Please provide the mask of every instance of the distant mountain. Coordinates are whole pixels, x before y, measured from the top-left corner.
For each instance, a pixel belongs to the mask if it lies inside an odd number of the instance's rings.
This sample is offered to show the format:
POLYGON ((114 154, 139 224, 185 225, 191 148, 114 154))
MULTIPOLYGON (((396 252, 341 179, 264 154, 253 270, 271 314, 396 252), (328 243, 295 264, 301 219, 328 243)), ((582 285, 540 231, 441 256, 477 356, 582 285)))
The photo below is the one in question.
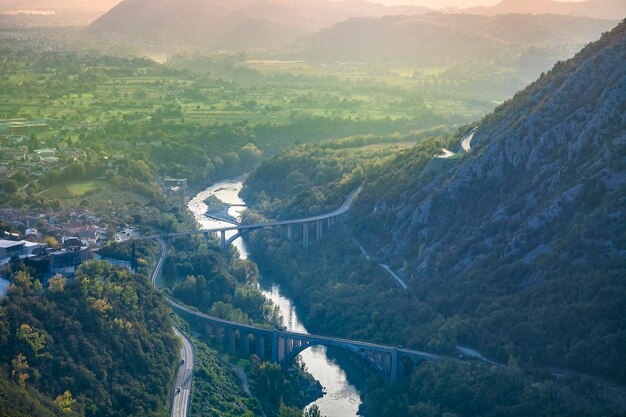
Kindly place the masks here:
POLYGON ((418 298, 459 323, 459 341, 486 349, 496 360, 532 366, 572 369, 626 384, 626 311, 626 171, 626 20, 599 41, 587 46, 571 60, 557 63, 554 68, 480 121, 471 144, 471 152, 456 160, 432 159, 435 149, 417 145, 370 175, 351 211, 353 228, 372 253, 401 269, 418 298))
POLYGON ((0 15, 5 16, 5 19, 11 18, 16 22, 24 22, 26 25, 31 20, 33 25, 85 25, 91 22, 116 5, 121 0, 5 0, 0 2, 0 15))
POLYGON ((429 9, 414 7, 389 7, 357 0, 344 1, 294 0, 234 0, 230 1, 208 0, 125 0, 87 27, 88 33, 121 39, 150 47, 167 49, 180 48, 207 48, 211 50, 237 50, 278 48, 289 44, 302 35, 312 33, 340 21, 357 16, 381 16, 392 13, 425 14, 429 9))
POLYGON ((539 16, 515 14, 493 16, 457 15, 434 13, 420 16, 389 16, 378 18, 353 18, 299 40, 291 46, 291 54, 296 57, 331 60, 352 60, 369 61, 389 60, 418 63, 423 62, 461 61, 465 59, 492 59, 518 53, 520 49, 534 46, 549 47, 573 47, 577 50, 585 43, 598 38, 602 32, 610 29, 615 25, 615 21, 570 16, 544 15, 539 16))
MULTIPOLYGON (((579 2, 572 2, 549 0, 502 0, 499 4, 489 7, 477 7, 461 10, 464 13, 487 15, 505 14, 512 13, 574 15, 608 19, 621 19, 626 17, 626 1, 622 0, 590 0, 579 2)), ((460 11, 457 9, 449 9, 448 11, 455 13, 460 11)))

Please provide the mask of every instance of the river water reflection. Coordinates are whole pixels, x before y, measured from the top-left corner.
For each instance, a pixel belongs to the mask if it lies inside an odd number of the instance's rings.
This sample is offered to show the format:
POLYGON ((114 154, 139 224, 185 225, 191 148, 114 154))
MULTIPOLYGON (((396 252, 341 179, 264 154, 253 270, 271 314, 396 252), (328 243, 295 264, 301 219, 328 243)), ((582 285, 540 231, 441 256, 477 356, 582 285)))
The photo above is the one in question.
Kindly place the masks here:
MULTIPOLYGON (((319 406, 322 415, 329 417, 356 417, 361 398, 357 389, 347 381, 346 374, 342 368, 333 361, 328 358, 324 347, 312 347, 302 352, 300 356, 309 371, 321 384, 326 390, 326 395, 313 403, 319 406)), ((207 218, 205 215, 207 208, 203 201, 208 197, 213 195, 225 203, 238 205, 245 204, 238 194, 242 187, 242 179, 233 179, 218 182, 199 193, 188 203, 188 207, 193 213, 201 228, 212 228, 230 225, 226 223, 207 218)), ((282 294, 279 285, 272 282, 271 276, 264 276, 262 287, 263 294, 280 308, 284 326, 289 330, 304 333, 309 333, 299 319, 292 301, 282 294)), ((242 258, 248 258, 249 251, 242 239, 237 239, 233 244, 237 247, 242 258)), ((237 206, 231 206, 229 210, 230 215, 238 219, 245 207, 237 206)), ((227 238, 235 234, 234 232, 227 232, 227 238)))

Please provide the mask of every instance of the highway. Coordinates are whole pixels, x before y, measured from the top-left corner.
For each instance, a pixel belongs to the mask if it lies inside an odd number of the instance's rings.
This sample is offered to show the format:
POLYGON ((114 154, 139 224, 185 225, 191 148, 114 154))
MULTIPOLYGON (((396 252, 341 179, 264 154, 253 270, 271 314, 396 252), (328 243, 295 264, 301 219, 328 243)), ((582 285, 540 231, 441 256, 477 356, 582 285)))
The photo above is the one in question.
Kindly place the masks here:
POLYGON ((404 281, 395 273, 391 270, 390 266, 385 264, 380 264, 380 266, 388 272, 395 280, 397 284, 401 287, 406 290, 408 287, 404 281))
POLYGON ((471 151, 471 142, 478 128, 479 127, 474 127, 469 133, 465 135, 461 142, 461 145, 464 151, 468 153, 471 151))
MULTIPOLYGON (((395 281, 397 285, 406 290, 408 287, 406 283, 391 269, 389 265, 384 264, 380 263, 379 266, 385 270, 395 281)), ((370 256, 361 244, 354 238, 353 239, 357 245, 358 245, 363 256, 367 261, 372 260, 370 256)))
POLYGON ((173 397, 172 402, 171 417, 186 417, 188 412, 188 407, 191 394, 193 372, 194 354, 193 346, 189 340, 184 334, 174 327, 174 331, 183 342, 180 351, 180 361, 175 380, 173 397), (180 387, 180 392, 178 391, 180 387))
MULTIPOLYGON (((189 339, 179 330, 173 326, 174 333, 181 339, 182 343, 179 361, 184 358, 184 363, 179 363, 175 379, 175 383, 173 389, 172 400, 171 417, 187 417, 188 411, 188 407, 191 394, 193 372, 194 356, 194 351, 193 346, 189 339), (180 392, 177 391, 180 386, 180 392)), ((161 253, 159 259, 151 277, 152 284, 157 288, 157 280, 160 275, 165 260, 167 256, 167 247, 163 241, 159 239, 158 241, 161 247, 161 253)))
POLYGON ((443 148, 441 149, 443 153, 435 155, 434 157, 440 159, 448 159, 454 156, 455 154, 449 150, 445 148, 443 148))

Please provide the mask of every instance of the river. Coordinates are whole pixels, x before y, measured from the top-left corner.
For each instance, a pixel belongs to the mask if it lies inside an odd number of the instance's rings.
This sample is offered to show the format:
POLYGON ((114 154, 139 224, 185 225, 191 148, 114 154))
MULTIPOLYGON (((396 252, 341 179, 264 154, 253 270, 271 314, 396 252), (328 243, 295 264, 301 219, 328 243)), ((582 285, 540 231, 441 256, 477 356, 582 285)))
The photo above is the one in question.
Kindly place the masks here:
MULTIPOLYGON (((300 355, 302 362, 306 365, 308 372, 316 378, 326 390, 326 394, 314 402, 319 407, 322 414, 328 417, 353 417, 358 415, 358 409, 361 399, 358 390, 348 382, 345 371, 336 363, 327 356, 325 347, 314 347, 304 350, 300 355)), ((207 218, 205 214, 207 207, 203 201, 212 194, 225 203, 241 205, 246 203, 237 195, 242 187, 242 180, 238 178, 218 182, 199 193, 189 201, 188 206, 201 228, 212 228, 231 225, 227 223, 207 218)), ((308 333, 305 327, 299 319, 293 302, 282 293, 278 284, 271 282, 271 276, 264 276, 261 284, 264 295, 280 308, 283 319, 283 324, 289 330, 304 333, 308 333)), ((243 239, 237 239, 233 243, 239 251, 241 258, 248 258, 249 252, 243 239)), ((239 206, 229 208, 229 214, 239 220, 242 212, 246 208, 239 206)), ((227 238, 235 234, 235 231, 227 232, 227 238)))

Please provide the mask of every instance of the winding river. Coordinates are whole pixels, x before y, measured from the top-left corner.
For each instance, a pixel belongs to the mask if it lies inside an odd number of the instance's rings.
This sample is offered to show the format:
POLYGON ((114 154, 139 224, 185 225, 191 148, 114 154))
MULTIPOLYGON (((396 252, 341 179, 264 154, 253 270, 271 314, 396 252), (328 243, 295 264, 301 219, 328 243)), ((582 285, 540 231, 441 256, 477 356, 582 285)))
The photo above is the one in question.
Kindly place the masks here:
MULTIPOLYGON (((359 393, 355 387, 348 382, 345 371, 327 356, 325 347, 312 347, 302 352, 300 356, 309 371, 321 384, 326 390, 326 394, 315 402, 323 415, 330 417, 356 417, 361 400, 359 393)), ((237 195, 243 186, 241 178, 219 181, 197 194, 188 202, 188 207, 195 217, 201 228, 209 228, 225 226, 230 224, 207 218, 205 214, 207 207, 203 201, 212 194, 224 203, 241 205, 246 203, 237 195)), ((308 333, 306 329, 297 316, 293 302, 281 293, 280 286, 271 282, 271 277, 265 276, 262 283, 263 294, 280 308, 284 325, 289 330, 304 333, 308 333)), ((233 244, 238 248, 241 258, 248 258, 249 252, 243 239, 237 239, 233 244)), ((242 206, 230 206, 229 214, 239 220, 242 212, 246 208, 242 206)), ((235 231, 227 232, 227 238, 233 235, 235 231)))

